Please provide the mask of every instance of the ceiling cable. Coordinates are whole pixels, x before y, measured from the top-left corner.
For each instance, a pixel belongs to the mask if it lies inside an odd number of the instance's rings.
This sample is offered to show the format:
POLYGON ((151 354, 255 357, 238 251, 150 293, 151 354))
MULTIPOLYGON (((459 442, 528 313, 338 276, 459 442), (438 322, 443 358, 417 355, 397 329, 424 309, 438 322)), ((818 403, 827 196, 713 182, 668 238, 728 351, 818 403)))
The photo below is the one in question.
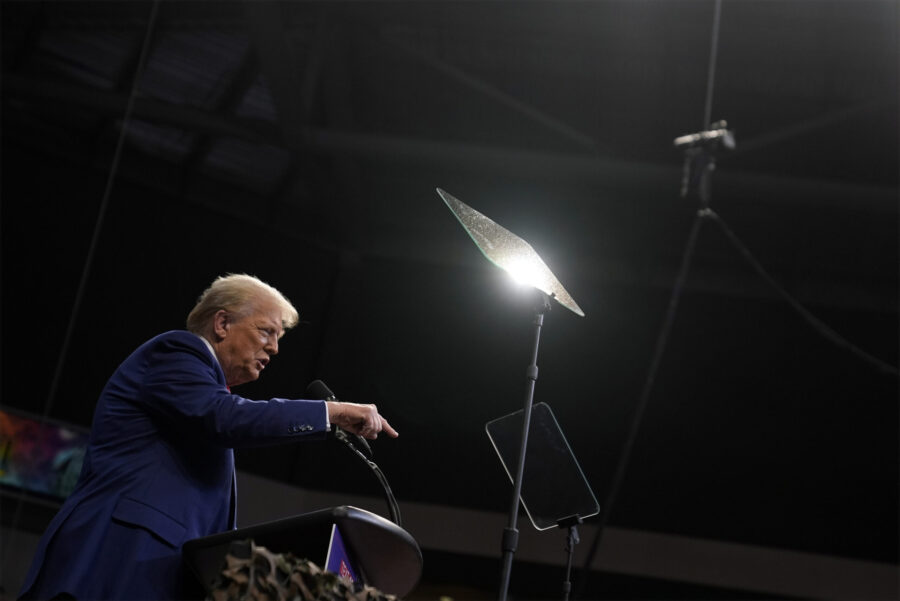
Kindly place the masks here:
MULTIPOLYGON (((678 274, 671 293, 665 317, 657 339, 650 365, 612 481, 604 503, 601 508, 595 534, 584 562, 577 597, 582 597, 586 588, 591 566, 598 551, 606 525, 620 489, 640 427, 675 318, 679 301, 685 286, 701 226, 706 215, 702 209, 696 213, 684 250, 678 274)), ((715 0, 712 29, 703 129, 710 126, 713 92, 715 80, 714 73, 718 54, 719 26, 721 15, 721 0, 715 0)), ((700 194, 704 207, 708 208, 708 195, 701 189, 700 194)))
POLYGON ((712 120, 712 106, 719 41, 719 32, 721 16, 721 0, 716 0, 715 2, 712 28, 711 43, 706 92, 704 111, 704 118, 701 128, 705 129, 711 126, 712 120))
POLYGON ((610 488, 600 512, 595 534, 582 568, 582 576, 579 586, 578 597, 582 597, 590 571, 590 567, 598 550, 610 514, 620 489, 649 399, 676 315, 678 304, 684 288, 704 215, 701 209, 695 216, 682 257, 680 268, 669 301, 665 317, 656 343, 648 372, 630 426, 613 478, 610 488))
MULTIPOLYGON (((739 253, 766 283, 802 317, 818 333, 836 345, 848 351, 883 373, 896 377, 900 375, 898 368, 868 353, 847 340, 811 313, 784 288, 774 280, 717 213, 709 208, 709 191, 701 187, 699 193, 703 206, 697 213, 684 251, 680 270, 673 288, 664 322, 658 337, 651 363, 605 503, 601 510, 595 534, 583 565, 579 596, 585 591, 591 567, 598 551, 605 527, 621 486, 634 444, 666 345, 674 319, 679 298, 683 290, 700 227, 706 218, 716 222, 739 253)), ((718 51, 721 14, 721 0, 715 0, 704 111, 703 128, 711 128, 713 95, 718 51)))
POLYGON ((704 217, 710 218, 720 226, 726 236, 742 256, 765 282, 771 286, 782 299, 786 302, 818 333, 836 345, 852 353, 862 360, 884 373, 896 377, 900 376, 900 369, 874 356, 855 345, 842 336, 814 315, 807 309, 770 275, 719 215, 711 209, 706 208, 704 217))
MULTIPOLYGON (((158 14, 159 0, 153 0, 146 30, 131 86, 128 102, 123 116, 120 132, 98 212, 90 244, 75 297, 61 348, 41 415, 42 422, 47 419, 52 409, 73 336, 74 328, 85 294, 86 286, 97 249, 104 218, 108 208, 112 189, 118 170, 128 126, 130 122, 140 81, 149 51, 158 14)), ((26 493, 23 486, 17 496, 13 517, 10 523, 10 535, 2 552, 0 565, 4 565, 14 548, 17 530, 26 493)))
POLYGON ((92 265, 94 261, 103 224, 110 201, 112 188, 117 175, 126 136, 131 119, 140 82, 147 58, 158 12, 159 0, 153 0, 147 27, 135 71, 112 162, 101 201, 90 244, 73 304, 62 346, 51 382, 43 412, 44 417, 48 416, 52 408, 73 335, 74 329, 84 296, 92 265))

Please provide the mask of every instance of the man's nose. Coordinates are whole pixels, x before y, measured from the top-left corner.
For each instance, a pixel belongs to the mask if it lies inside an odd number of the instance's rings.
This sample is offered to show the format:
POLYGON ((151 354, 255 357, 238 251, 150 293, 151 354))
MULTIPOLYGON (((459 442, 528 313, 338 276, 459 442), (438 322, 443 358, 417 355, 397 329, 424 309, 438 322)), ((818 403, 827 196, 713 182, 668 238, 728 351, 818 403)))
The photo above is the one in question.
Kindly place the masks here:
POLYGON ((270 355, 274 355, 278 354, 278 341, 277 337, 270 337, 267 344, 264 348, 270 355))

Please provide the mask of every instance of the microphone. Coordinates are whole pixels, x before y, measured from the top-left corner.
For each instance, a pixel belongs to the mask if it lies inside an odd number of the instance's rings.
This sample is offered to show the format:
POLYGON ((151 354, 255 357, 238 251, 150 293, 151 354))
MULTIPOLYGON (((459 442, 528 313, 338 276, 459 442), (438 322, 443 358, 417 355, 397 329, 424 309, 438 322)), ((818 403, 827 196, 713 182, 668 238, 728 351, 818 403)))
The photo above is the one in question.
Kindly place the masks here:
MULTIPOLYGON (((368 443, 363 437, 346 431, 333 424, 335 437, 346 445, 356 455, 369 466, 382 486, 385 498, 392 521, 402 528, 399 506, 391 490, 386 478, 380 469, 371 459, 373 453, 368 443), (361 452, 357 447, 357 442, 366 453, 361 452)), ((315 380, 307 386, 305 396, 314 399, 322 399, 326 401, 337 401, 336 397, 323 381, 315 380)))
MULTIPOLYGON (((371 448, 367 441, 360 435, 349 433, 333 424, 335 438, 353 448, 355 444, 359 444, 369 459, 374 456, 371 448)), ((319 399, 327 401, 338 401, 336 396, 322 380, 315 380, 306 387, 305 396, 312 399, 319 399)))
POLYGON ((674 141, 674 146, 679 149, 687 149, 704 146, 711 146, 720 143, 728 150, 734 149, 736 145, 733 131, 727 129, 727 121, 720 121, 710 125, 711 129, 678 137, 674 141))

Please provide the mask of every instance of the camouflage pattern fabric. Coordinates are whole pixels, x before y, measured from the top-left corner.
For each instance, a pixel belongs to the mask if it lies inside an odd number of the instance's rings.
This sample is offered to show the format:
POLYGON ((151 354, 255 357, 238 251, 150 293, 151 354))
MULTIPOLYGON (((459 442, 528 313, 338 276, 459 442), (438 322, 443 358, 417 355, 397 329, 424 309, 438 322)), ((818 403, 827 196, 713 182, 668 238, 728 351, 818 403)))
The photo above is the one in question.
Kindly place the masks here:
POLYGON ((307 559, 299 559, 290 554, 276 554, 247 540, 233 542, 226 557, 226 565, 206 601, 397 601, 397 597, 383 593, 372 587, 349 582, 330 572, 326 571, 307 559))

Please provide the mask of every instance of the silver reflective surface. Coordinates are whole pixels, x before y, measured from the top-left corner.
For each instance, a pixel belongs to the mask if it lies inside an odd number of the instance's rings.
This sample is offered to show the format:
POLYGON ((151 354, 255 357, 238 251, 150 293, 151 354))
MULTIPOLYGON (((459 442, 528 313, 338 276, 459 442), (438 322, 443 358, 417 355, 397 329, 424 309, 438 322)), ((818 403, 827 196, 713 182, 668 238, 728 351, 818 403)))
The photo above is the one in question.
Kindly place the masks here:
POLYGON ((584 313, 531 246, 521 238, 438 187, 438 193, 488 260, 498 267, 506 271, 513 277, 540 290, 579 316, 584 316, 584 313))

